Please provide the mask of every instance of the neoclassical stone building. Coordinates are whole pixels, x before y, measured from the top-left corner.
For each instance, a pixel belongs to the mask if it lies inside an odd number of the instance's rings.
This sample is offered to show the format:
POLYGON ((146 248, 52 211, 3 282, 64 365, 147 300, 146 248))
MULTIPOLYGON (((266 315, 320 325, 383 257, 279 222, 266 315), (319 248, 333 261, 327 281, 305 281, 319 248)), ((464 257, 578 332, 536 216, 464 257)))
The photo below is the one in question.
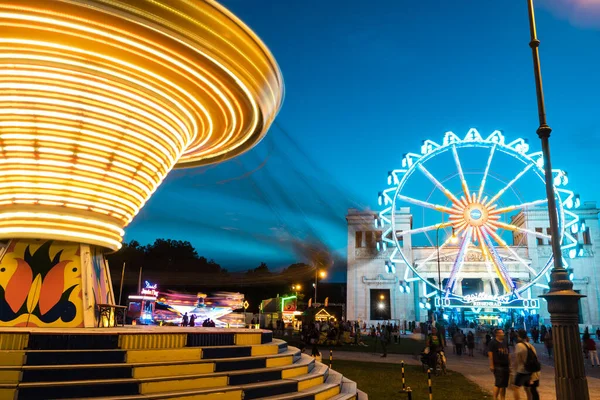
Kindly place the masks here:
MULTIPOLYGON (((347 319, 364 321, 393 320, 400 322, 407 321, 426 321, 429 313, 424 285, 421 281, 406 282, 406 264, 397 264, 394 272, 385 266, 393 248, 377 251, 377 243, 381 238, 382 231, 374 228, 375 212, 350 209, 347 216, 348 231, 347 282, 347 319)), ((575 290, 586 296, 580 303, 580 323, 587 326, 600 327, 600 230, 598 216, 600 211, 594 202, 587 202, 574 211, 586 225, 585 231, 573 234, 581 245, 582 251, 579 257, 571 260, 566 251, 564 255, 572 270, 575 290)), ((470 308, 444 310, 447 318, 488 323, 528 316, 530 321, 550 324, 545 301, 537 297, 547 291, 545 279, 538 284, 532 287, 531 298, 537 300, 539 306, 528 309, 494 309, 482 307, 474 311, 470 308)), ((497 280, 490 278, 491 274, 479 253, 469 252, 456 285, 458 294, 469 295, 502 295, 503 289, 497 280)), ((551 253, 551 248, 547 240, 525 233, 515 232, 511 248, 528 264, 535 270, 539 270, 540 263, 546 263, 551 253)), ((409 262, 419 265, 421 276, 438 286, 438 259, 435 247, 413 247, 410 234, 401 239, 402 251, 409 262)), ((546 208, 533 208, 521 211, 512 217, 512 224, 537 232, 550 233, 546 208)), ((527 283, 532 275, 523 264, 510 257, 502 258, 513 280, 527 283)), ((455 256, 451 250, 443 249, 439 252, 439 274, 443 282, 448 278, 455 256)), ((396 214, 396 228, 403 230, 412 229, 413 220, 410 208, 401 208, 396 214)))

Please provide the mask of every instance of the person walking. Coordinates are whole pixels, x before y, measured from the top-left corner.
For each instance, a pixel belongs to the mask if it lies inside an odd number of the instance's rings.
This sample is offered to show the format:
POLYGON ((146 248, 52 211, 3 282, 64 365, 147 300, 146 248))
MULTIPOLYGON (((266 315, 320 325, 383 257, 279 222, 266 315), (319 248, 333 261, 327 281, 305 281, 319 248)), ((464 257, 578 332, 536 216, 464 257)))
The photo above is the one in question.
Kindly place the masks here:
POLYGON ((538 331, 537 327, 533 327, 531 331, 531 335, 533 339, 534 343, 538 343, 539 341, 539 329, 538 331))
POLYGON ((383 354, 380 356, 384 358, 387 357, 387 346, 390 342, 391 341, 391 337, 390 326, 385 324, 382 328, 382 333, 380 337, 383 350, 383 354))
POLYGON ((472 331, 469 331, 466 338, 468 352, 468 356, 473 357, 474 357, 474 353, 473 355, 475 344, 475 337, 472 331))
POLYGON ((590 337, 588 337, 586 341, 586 347, 589 354, 589 358, 592 365, 592 367, 599 366, 600 366, 598 359, 597 349, 595 341, 590 337))
POLYGON ((320 338, 320 333, 316 326, 313 323, 309 328, 309 332, 310 342, 312 345, 312 349, 311 356, 316 358, 320 356, 320 353, 317 346, 320 338))
POLYGON ((463 331, 459 329, 455 334, 453 340, 454 343, 456 348, 456 354, 461 357, 463 349, 464 345, 464 340, 465 338, 462 332, 463 331))
POLYGON ((515 349, 516 356, 515 359, 515 368, 516 372, 514 382, 514 396, 515 400, 520 400, 520 387, 524 388, 528 400, 534 399, 539 400, 539 395, 537 392, 537 387, 539 384, 539 374, 541 367, 534 346, 530 344, 525 330, 522 329, 517 332, 517 343, 515 349), (537 376, 532 375, 537 374, 537 376))
POLYGON ((443 351, 442 338, 438 335, 437 328, 433 327, 431 333, 427 336, 426 345, 429 349, 429 367, 433 370, 431 371, 436 371, 437 358, 438 352, 443 351))
POLYGON ((488 348, 488 357, 489 359, 490 371, 494 374, 495 382, 493 393, 493 400, 505 400, 506 396, 506 388, 508 387, 510 370, 509 361, 509 350, 505 338, 505 334, 502 328, 498 328, 495 332, 495 338, 490 341, 488 348))

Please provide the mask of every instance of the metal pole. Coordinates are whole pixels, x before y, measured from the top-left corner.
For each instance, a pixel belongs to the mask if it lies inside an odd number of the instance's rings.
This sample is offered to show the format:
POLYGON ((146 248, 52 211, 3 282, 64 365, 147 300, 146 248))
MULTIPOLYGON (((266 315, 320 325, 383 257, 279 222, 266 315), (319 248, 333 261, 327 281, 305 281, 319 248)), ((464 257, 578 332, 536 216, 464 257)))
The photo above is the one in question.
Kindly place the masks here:
POLYGON ((122 305, 121 301, 122 297, 123 284, 124 280, 125 264, 126 266, 125 261, 123 264, 121 278, 120 284, 119 299, 118 305, 122 305))
POLYGON ((432 394, 432 388, 431 373, 431 369, 429 369, 427 370, 428 380, 428 384, 429 400, 431 400, 433 399, 432 394))
POLYGON ((439 230, 441 226, 438 226, 436 230, 436 239, 437 259, 438 280, 438 284, 440 295, 441 297, 442 288, 441 271, 440 264, 440 260, 439 239, 439 230))
POLYGON ((554 265, 550 275, 549 292, 541 296, 547 301, 552 325, 552 335, 554 343, 556 398, 560 400, 580 399, 585 400, 589 399, 589 392, 585 374, 579 330, 579 299, 585 297, 573 291, 573 284, 569 279, 568 274, 562 263, 562 251, 560 245, 557 210, 556 205, 553 181, 549 142, 551 130, 547 123, 540 64, 539 49, 540 42, 537 38, 533 0, 527 0, 528 5, 530 32, 531 39, 529 45, 532 51, 539 122, 539 126, 536 132, 541 141, 544 165, 546 192, 548 203, 548 210, 551 233, 551 244, 554 261, 554 265))
POLYGON ((140 266, 138 281, 138 294, 142 293, 141 292, 142 276, 142 266, 140 266))
POLYGON ((318 275, 318 269, 315 265, 315 287, 314 285, 315 293, 315 306, 316 308, 317 298, 317 293, 318 275))
POLYGON ((442 285, 441 274, 440 259, 439 238, 439 230, 441 226, 440 224, 436 229, 436 239, 437 261, 438 279, 438 283, 440 302, 440 309, 438 313, 443 313, 443 309, 441 299, 442 301, 442 285))
POLYGON ((404 361, 402 360, 401 364, 402 382, 402 391, 406 391, 405 376, 405 372, 404 361))
POLYGON ((332 348, 331 350, 330 348, 329 361, 329 368, 332 368, 333 352, 332 348))

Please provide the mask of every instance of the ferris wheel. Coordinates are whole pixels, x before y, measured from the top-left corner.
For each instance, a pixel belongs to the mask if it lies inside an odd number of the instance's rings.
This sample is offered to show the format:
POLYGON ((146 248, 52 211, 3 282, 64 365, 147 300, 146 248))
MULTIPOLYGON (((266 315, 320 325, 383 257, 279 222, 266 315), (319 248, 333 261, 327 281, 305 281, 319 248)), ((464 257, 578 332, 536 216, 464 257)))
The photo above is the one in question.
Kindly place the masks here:
MULTIPOLYGON (((527 212, 535 211, 544 215, 547 222, 547 205, 542 152, 529 152, 529 144, 521 138, 508 142, 500 131, 495 131, 485 138, 475 129, 470 129, 463 139, 450 131, 445 134, 441 143, 425 139, 419 153, 408 153, 403 156, 400 168, 389 172, 387 189, 379 194, 379 204, 384 207, 375 221, 375 226, 382 230, 381 239, 376 246, 387 254, 386 273, 396 274, 396 264, 407 264, 400 284, 402 290, 410 290, 411 283, 420 285, 420 294, 426 299, 436 296, 436 303, 446 307, 474 307, 539 308, 537 297, 532 295, 532 287, 548 288, 549 272, 553 259, 551 252, 540 262, 532 262, 527 252, 527 238, 535 238, 539 244, 549 243, 549 231, 530 227, 526 220, 527 212), (464 294, 458 284, 467 273, 464 267, 468 261, 478 261, 481 272, 493 286, 486 292, 464 294), (440 260, 440 251, 448 259, 443 284, 431 278, 431 265, 440 260), (410 213, 410 226, 402 222, 402 214, 410 213), (404 238, 410 238, 411 246, 404 247, 404 238)), ((580 197, 567 189, 568 177, 563 170, 553 169, 554 192, 556 200, 561 248, 570 259, 582 254, 582 248, 573 234, 585 228, 585 223, 571 210, 580 206, 580 197)))

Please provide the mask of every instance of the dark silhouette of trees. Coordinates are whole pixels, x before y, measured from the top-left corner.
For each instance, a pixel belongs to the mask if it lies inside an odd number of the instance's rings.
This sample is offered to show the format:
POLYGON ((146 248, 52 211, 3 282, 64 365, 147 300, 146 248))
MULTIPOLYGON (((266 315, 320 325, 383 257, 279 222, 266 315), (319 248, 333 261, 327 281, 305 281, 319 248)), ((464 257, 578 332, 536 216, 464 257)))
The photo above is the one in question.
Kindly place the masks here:
POLYGON ((120 267, 124 262, 129 267, 138 270, 142 266, 145 272, 157 271, 161 272, 166 270, 177 273, 219 274, 228 272, 213 260, 208 260, 204 257, 200 256, 190 242, 167 239, 156 239, 154 243, 142 247, 137 241, 133 240, 126 244, 118 251, 107 256, 108 261, 112 268, 120 267))
POLYGON ((248 270, 246 274, 252 277, 267 277, 271 275, 272 274, 268 267, 266 263, 262 262, 261 263, 257 268, 248 270))

